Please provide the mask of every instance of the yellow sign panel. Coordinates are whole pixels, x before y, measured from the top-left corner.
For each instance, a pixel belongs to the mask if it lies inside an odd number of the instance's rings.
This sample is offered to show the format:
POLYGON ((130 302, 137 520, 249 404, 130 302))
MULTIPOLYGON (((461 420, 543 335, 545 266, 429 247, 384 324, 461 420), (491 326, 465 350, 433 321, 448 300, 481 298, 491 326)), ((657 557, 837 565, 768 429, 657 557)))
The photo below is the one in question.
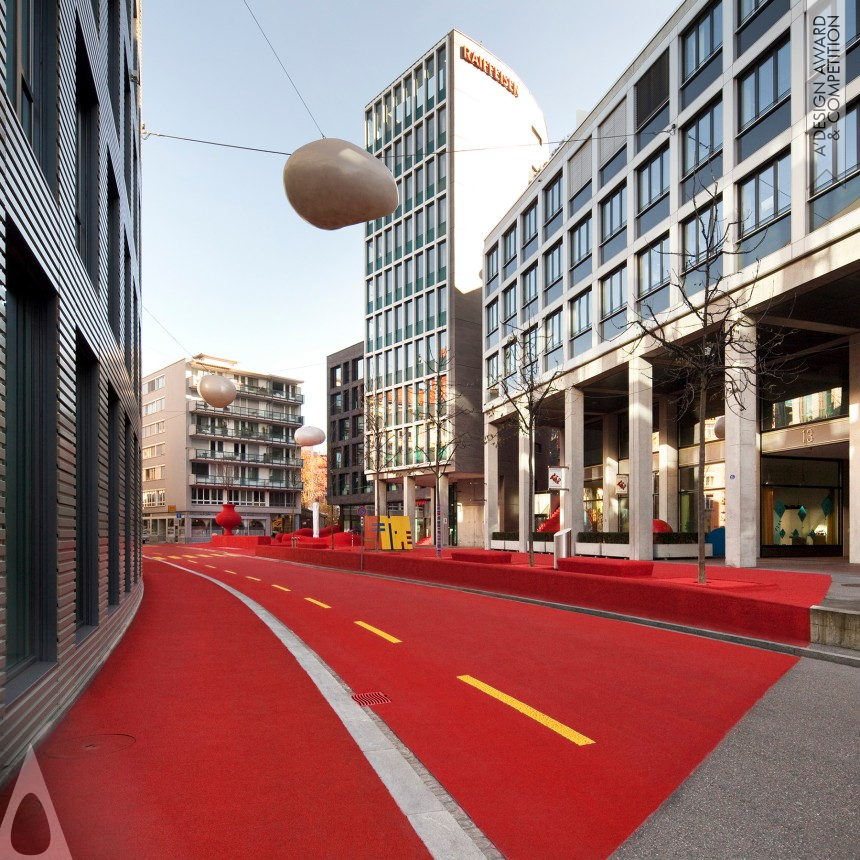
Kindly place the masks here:
POLYGON ((381 550, 409 550, 413 549, 410 521, 408 516, 386 516, 376 517, 368 516, 364 518, 365 532, 365 546, 369 548, 377 547, 381 550))

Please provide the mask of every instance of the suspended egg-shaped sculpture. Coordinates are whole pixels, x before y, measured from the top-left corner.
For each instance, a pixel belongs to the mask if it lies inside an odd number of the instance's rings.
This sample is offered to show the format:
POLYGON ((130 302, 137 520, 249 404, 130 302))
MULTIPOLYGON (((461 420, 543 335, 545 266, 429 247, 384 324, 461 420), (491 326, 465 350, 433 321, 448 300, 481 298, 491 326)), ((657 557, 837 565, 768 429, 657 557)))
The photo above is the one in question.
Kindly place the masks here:
POLYGON ((356 145, 340 139, 325 138, 302 146, 289 157, 283 171, 284 186, 289 202, 302 218, 318 228, 332 230, 380 218, 393 212, 398 204, 397 186, 389 169, 378 159, 356 145))
POLYGON ((307 425, 301 427, 295 431, 294 438, 296 444, 302 447, 312 447, 322 443, 325 439, 325 434, 320 428, 307 425))
POLYGON ((208 405, 217 408, 226 408, 234 401, 237 391, 234 383, 228 378, 212 374, 208 374, 201 377, 197 389, 199 394, 208 405))
POLYGON ((714 437, 719 440, 723 440, 725 437, 725 416, 719 416, 714 423, 713 430, 714 437))

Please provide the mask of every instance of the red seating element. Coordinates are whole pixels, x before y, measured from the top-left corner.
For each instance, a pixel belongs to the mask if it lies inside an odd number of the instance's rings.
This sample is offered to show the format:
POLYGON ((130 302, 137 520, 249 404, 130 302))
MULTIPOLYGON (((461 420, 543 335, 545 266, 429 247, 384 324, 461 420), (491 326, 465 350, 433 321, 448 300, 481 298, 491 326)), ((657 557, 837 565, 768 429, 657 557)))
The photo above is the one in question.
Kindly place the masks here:
POLYGON ((558 566, 559 570, 576 573, 588 573, 608 576, 631 577, 651 577, 653 570, 653 563, 648 561, 608 558, 597 558, 569 557, 558 559, 558 566))
POLYGON ((455 561, 479 563, 492 564, 511 564, 512 560, 512 553, 494 550, 490 550, 471 549, 469 550, 456 550, 451 552, 451 559, 455 561))
POLYGON ((559 507, 537 528, 537 532, 542 533, 555 533, 559 531, 560 525, 561 508, 559 507))
POLYGON ((213 546, 220 547, 247 548, 254 548, 258 546, 268 546, 273 542, 269 536, 227 535, 212 535, 211 541, 213 546))

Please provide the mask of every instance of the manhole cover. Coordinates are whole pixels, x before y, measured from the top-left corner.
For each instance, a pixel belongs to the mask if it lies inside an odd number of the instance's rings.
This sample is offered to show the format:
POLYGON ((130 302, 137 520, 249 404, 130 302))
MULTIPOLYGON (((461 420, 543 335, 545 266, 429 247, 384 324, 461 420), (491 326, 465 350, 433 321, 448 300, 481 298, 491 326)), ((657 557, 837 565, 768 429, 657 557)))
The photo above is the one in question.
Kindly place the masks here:
POLYGON ((135 743, 136 739, 132 736, 125 734, 107 734, 81 737, 58 742, 45 750, 44 755, 48 757, 64 759, 84 758, 107 755, 124 749, 135 743))
POLYGON ((369 692, 371 693, 355 694, 352 697, 357 703, 363 706, 378 705, 376 704, 390 703, 390 698, 385 694, 381 692, 369 692))

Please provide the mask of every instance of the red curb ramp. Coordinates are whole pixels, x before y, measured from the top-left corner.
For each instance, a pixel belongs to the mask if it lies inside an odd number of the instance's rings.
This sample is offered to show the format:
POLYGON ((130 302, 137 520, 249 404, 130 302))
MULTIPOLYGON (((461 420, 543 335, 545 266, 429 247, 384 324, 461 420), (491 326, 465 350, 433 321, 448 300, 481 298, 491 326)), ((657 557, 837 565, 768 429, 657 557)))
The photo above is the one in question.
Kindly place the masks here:
POLYGON ((825 598, 832 579, 827 575, 737 568, 708 570, 708 585, 696 583, 696 565, 653 563, 652 577, 634 578, 569 572, 519 565, 499 565, 441 559, 404 552, 357 552, 346 549, 322 552, 275 546, 255 548, 256 556, 398 577, 450 586, 490 591, 502 594, 600 610, 794 645, 810 644, 810 608, 825 598))

